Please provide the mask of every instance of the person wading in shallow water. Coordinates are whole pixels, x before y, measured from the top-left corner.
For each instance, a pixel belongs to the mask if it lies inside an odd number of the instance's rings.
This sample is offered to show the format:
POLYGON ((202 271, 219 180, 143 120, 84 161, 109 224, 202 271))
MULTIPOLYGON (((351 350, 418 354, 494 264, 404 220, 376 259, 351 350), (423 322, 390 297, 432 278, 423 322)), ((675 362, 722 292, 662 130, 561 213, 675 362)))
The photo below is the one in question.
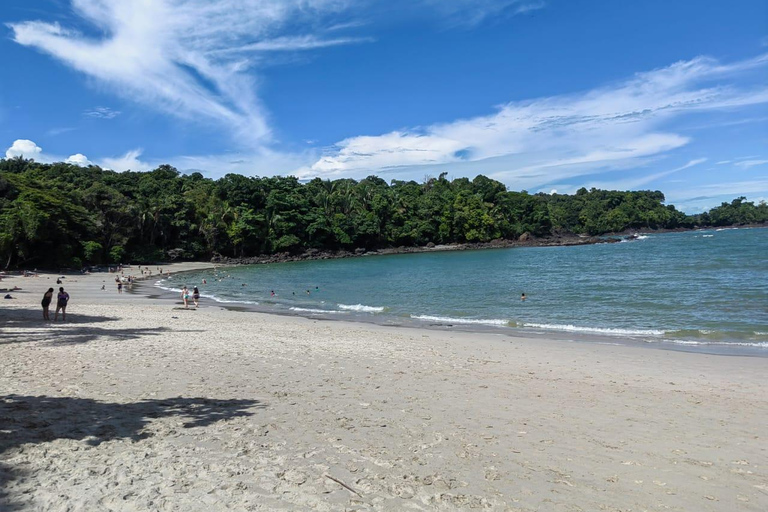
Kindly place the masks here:
POLYGON ((70 298, 69 293, 65 292, 63 287, 59 287, 59 292, 57 296, 57 303, 54 320, 55 322, 58 318, 59 309, 62 313, 62 320, 66 322, 66 309, 68 302, 70 298))
POLYGON ((54 288, 49 288, 47 292, 46 291, 44 295, 41 303, 43 310, 43 316, 44 320, 50 321, 49 312, 49 307, 52 300, 53 295, 54 291, 54 288))

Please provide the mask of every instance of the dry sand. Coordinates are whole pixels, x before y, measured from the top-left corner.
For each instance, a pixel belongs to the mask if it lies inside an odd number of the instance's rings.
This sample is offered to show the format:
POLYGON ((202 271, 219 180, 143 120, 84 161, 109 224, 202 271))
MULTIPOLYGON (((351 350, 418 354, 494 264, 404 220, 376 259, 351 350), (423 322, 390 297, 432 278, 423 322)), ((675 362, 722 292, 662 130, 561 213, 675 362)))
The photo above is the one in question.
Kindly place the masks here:
POLYGON ((4 279, 0 285, 24 288, 0 305, 0 510, 324 510, 677 511, 768 511, 768 358, 714 356, 621 346, 506 338, 497 336, 383 327, 229 311, 207 304, 199 310, 178 310, 173 303, 116 292, 112 275, 68 276, 65 286, 72 296, 67 323, 43 323, 38 302, 56 276, 4 279))

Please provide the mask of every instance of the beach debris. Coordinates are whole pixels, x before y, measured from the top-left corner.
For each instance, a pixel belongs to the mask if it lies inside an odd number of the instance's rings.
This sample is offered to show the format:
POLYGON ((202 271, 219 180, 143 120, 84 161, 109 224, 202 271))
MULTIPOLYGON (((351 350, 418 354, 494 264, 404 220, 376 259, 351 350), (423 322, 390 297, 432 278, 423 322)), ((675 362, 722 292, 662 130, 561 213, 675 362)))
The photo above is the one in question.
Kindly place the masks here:
POLYGON ((330 475, 326 474, 324 476, 329 479, 337 483, 348 490, 361 498, 362 498, 362 495, 354 489, 345 483, 338 479, 330 475))

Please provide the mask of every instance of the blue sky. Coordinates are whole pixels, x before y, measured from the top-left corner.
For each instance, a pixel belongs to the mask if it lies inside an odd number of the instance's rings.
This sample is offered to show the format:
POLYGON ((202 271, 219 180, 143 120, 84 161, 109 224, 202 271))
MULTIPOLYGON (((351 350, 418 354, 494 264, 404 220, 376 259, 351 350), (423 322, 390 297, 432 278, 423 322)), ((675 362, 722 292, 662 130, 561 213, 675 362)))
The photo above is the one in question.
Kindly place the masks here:
POLYGON ((117 170, 147 170, 166 162, 184 171, 199 170, 214 179, 229 172, 263 176, 277 174, 327 178, 379 176, 385 179, 421 179, 447 172, 449 177, 484 175, 503 181, 512 190, 573 192, 582 186, 627 190, 658 189, 683 210, 694 213, 741 195, 756 201, 768 198, 768 4, 763 0, 720 1, 702 0, 619 2, 609 0, 147 0, 4 0, 0 16, 0 145, 8 158, 22 154, 40 161, 68 160, 84 165, 92 163, 117 170))

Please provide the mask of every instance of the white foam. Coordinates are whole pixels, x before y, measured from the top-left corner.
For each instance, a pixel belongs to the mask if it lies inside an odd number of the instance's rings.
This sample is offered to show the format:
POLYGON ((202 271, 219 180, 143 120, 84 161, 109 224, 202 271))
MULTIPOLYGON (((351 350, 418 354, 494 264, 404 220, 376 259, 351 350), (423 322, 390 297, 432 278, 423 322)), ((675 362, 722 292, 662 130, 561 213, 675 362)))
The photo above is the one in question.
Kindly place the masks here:
POLYGON ((714 235, 702 235, 703 239, 704 238, 714 237, 714 235))
POLYGON ((363 304, 351 305, 339 304, 338 307, 343 310, 354 311, 358 312, 379 313, 384 311, 385 307, 378 307, 362 305, 363 304))
POLYGON ((212 297, 214 301, 221 303, 247 304, 250 305, 258 305, 259 303, 255 301, 237 300, 231 300, 221 299, 214 296, 210 296, 212 297))
POLYGON ((509 326, 509 321, 501 319, 482 319, 460 318, 442 317, 438 316, 420 315, 411 315, 411 318, 419 320, 463 324, 477 324, 482 325, 505 326, 509 326))
POLYGON ((182 290, 178 288, 169 287, 161 286, 160 282, 158 282, 154 285, 161 289, 168 291, 176 292, 180 293, 182 290))
POLYGON ((345 313, 342 311, 337 311, 327 310, 308 308, 294 307, 290 307, 289 310, 297 312, 311 313, 330 314, 334 314, 345 313))
POLYGON ((768 342, 727 342, 703 341, 665 339, 662 341, 670 343, 683 345, 704 346, 712 346, 712 345, 725 347, 730 346, 738 346, 760 348, 768 348, 768 342))
MULTIPOLYGON (((258 305, 259 303, 255 301, 241 300, 231 300, 223 299, 219 298, 214 295, 210 294, 201 294, 201 297, 213 299, 215 302, 224 303, 244 304, 251 305, 258 305)), ((162 281, 158 281, 154 285, 163 290, 172 292, 181 293, 182 290, 177 288, 161 286, 162 281)))
POLYGON ((523 327, 570 332, 580 332, 606 334, 622 335, 627 336, 659 336, 665 334, 665 331, 659 330, 637 330, 612 328, 586 327, 570 325, 551 324, 523 323, 523 327))

